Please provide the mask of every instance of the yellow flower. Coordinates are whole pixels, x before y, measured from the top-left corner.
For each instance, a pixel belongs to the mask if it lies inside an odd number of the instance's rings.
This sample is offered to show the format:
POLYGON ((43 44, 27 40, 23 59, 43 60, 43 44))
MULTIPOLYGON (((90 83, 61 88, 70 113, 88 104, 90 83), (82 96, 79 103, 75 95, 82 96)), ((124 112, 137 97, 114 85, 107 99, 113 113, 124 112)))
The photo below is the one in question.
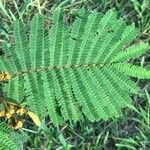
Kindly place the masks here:
POLYGON ((27 111, 22 107, 19 109, 17 109, 16 113, 20 115, 21 116, 27 111))
POLYGON ((23 122, 20 120, 18 120, 15 124, 15 125, 11 127, 16 130, 23 127, 23 122))

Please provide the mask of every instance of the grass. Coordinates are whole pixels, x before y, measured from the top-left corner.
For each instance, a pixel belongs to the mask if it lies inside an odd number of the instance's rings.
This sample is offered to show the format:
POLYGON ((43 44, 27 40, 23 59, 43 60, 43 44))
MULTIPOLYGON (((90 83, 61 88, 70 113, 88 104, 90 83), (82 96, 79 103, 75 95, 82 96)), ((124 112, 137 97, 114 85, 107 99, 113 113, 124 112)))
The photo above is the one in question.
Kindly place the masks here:
MULTIPOLYGON (((117 120, 102 121, 97 123, 91 123, 87 120, 81 121, 75 124, 74 123, 66 124, 62 125, 59 129, 52 126, 49 118, 46 118, 46 125, 43 124, 42 129, 36 129, 29 120, 27 124, 30 125, 22 129, 22 130, 28 134, 28 141, 23 145, 24 149, 29 150, 48 150, 52 149, 61 150, 79 149, 96 150, 112 150, 116 149, 121 150, 135 150, 139 149, 143 150, 150 149, 150 82, 142 80, 136 80, 137 83, 141 88, 144 93, 142 99, 137 96, 133 96, 133 102, 134 106, 132 109, 126 108, 124 111, 123 117, 117 120)), ((13 42, 12 35, 13 21, 18 18, 25 21, 27 25, 28 25, 33 15, 37 13, 43 14, 50 18, 53 9, 58 5, 62 5, 64 8, 69 19, 80 7, 84 6, 90 9, 96 9, 100 12, 105 12, 109 9, 113 7, 117 9, 119 15, 124 17, 128 24, 132 24, 134 22, 136 26, 140 29, 140 33, 137 41, 141 40, 150 42, 150 1, 148 0, 104 0, 50 0, 22 0, 0 0, 0 49, 2 49, 1 45, 6 39, 13 42)), ((137 59, 131 60, 133 63, 137 63, 143 66, 150 68, 150 53, 149 53, 137 59)))

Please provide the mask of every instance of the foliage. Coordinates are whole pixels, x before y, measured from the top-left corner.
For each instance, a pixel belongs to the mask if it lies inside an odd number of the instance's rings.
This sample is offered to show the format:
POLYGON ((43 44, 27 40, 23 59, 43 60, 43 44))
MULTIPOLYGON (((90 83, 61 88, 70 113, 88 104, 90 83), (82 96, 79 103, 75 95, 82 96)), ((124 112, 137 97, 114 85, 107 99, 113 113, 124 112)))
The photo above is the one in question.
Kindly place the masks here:
POLYGON ((22 133, 16 133, 9 128, 4 122, 0 122, 0 144, 1 142, 0 146, 0 150, 21 150, 23 148, 22 145, 27 139, 27 138, 26 134, 22 133))
POLYGON ((101 119, 107 120, 109 118, 121 116, 121 108, 131 105, 131 99, 129 96, 130 92, 136 94, 140 92, 136 85, 127 76, 131 76, 143 79, 150 79, 150 72, 141 67, 126 63, 131 58, 136 57, 146 52, 149 48, 148 44, 142 42, 138 45, 128 46, 136 37, 138 32, 133 25, 126 25, 122 18, 118 20, 115 10, 109 10, 103 17, 96 12, 97 11, 87 12, 83 7, 79 12, 71 27, 69 29, 63 22, 62 11, 59 7, 55 9, 52 19, 52 26, 48 35, 44 29, 44 16, 35 16, 32 18, 29 42, 22 22, 18 21, 14 22, 14 29, 15 45, 9 48, 6 43, 4 46, 4 51, 5 55, 0 57, 1 72, 9 72, 12 77, 4 87, 7 97, 19 101, 26 97, 28 105, 30 106, 31 110, 40 116, 41 118, 45 116, 46 108, 47 107, 49 115, 53 123, 57 126, 64 120, 72 120, 77 121, 81 119, 82 113, 91 121, 98 121, 101 119))
MULTIPOLYGON (((23 130, 27 132, 29 137, 28 142, 24 144, 24 149, 65 149, 63 141, 67 141, 65 143, 71 144, 74 147, 71 149, 101 149, 108 150, 117 149, 116 142, 118 145, 118 149, 131 149, 127 146, 132 146, 137 149, 149 149, 149 143, 150 139, 149 134, 149 110, 148 112, 149 105, 147 105, 147 99, 143 91, 142 97, 132 94, 132 101, 137 110, 142 110, 142 115, 138 113, 132 109, 127 108, 123 110, 123 117, 119 119, 111 119, 107 121, 102 120, 96 123, 92 123, 85 118, 81 121, 77 123, 71 122, 71 125, 67 124, 63 124, 59 129, 51 126, 51 120, 47 116, 45 121, 48 128, 45 132, 45 134, 37 134, 36 129, 33 125, 32 121, 28 120, 24 125, 23 130), (65 140, 61 140, 59 138, 62 133, 65 140), (136 142, 131 142, 134 140, 136 142)), ((150 42, 150 0, 137 1, 139 0, 117 0, 113 1, 109 0, 76 0, 71 1, 67 0, 69 2, 64 5, 64 9, 67 16, 67 20, 70 22, 75 15, 76 17, 76 12, 83 6, 87 7, 90 10, 96 9, 99 13, 104 13, 111 8, 116 7, 119 17, 123 17, 127 24, 131 24, 134 22, 136 27, 138 27, 140 31, 136 39, 136 43, 139 43, 141 41, 150 42)), ((50 18, 53 10, 62 0, 55 1, 33 0, 32 1, 28 0, 23 1, 17 0, 1 0, 0 5, 0 55, 2 49, 1 44, 6 41, 10 41, 9 45, 10 44, 15 42, 12 36, 13 21, 19 17, 20 19, 25 21, 25 26, 28 35, 29 31, 29 27, 28 26, 33 15, 37 13, 37 9, 42 10, 42 14, 50 18), (42 3, 39 5, 36 3, 38 2, 42 3)), ((149 68, 150 67, 149 62, 150 57, 149 52, 139 57, 128 60, 131 63, 149 68)), ((149 80, 137 80, 132 78, 140 88, 142 91, 147 90, 150 94, 150 87, 149 80)), ((2 87, 0 84, 0 89, 2 87)))

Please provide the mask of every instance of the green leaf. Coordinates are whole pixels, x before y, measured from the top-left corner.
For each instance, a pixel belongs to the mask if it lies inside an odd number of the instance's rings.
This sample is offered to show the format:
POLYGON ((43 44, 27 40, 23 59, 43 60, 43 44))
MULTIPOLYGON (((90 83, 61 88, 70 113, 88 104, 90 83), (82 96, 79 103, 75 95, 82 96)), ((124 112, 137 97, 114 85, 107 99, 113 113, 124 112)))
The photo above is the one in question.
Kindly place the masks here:
POLYGON ((79 10, 73 22, 70 26, 64 22, 65 16, 63 13, 62 8, 58 7, 54 10, 51 22, 51 28, 48 30, 45 26, 45 16, 34 16, 31 22, 31 27, 29 37, 26 33, 25 28, 22 22, 18 21, 15 22, 14 27, 15 44, 10 47, 4 46, 6 53, 4 56, 0 56, 0 72, 9 72, 13 77, 3 86, 7 97, 20 101, 25 97, 27 103, 30 107, 31 111, 38 115, 42 119, 48 113, 54 126, 58 126, 63 122, 68 120, 76 122, 85 116, 91 121, 98 121, 102 119, 106 120, 110 118, 121 117, 122 113, 121 109, 131 105, 132 100, 129 93, 140 94, 141 92, 137 85, 128 77, 131 76, 141 79, 150 79, 150 70, 127 63, 128 59, 143 55, 149 49, 149 45, 146 43, 142 43, 131 45, 130 43, 136 38, 138 31, 133 24, 128 26, 122 18, 118 19, 116 10, 112 9, 102 16, 95 10, 90 12, 83 8, 79 10), (11 57, 5 57, 9 55, 11 57))

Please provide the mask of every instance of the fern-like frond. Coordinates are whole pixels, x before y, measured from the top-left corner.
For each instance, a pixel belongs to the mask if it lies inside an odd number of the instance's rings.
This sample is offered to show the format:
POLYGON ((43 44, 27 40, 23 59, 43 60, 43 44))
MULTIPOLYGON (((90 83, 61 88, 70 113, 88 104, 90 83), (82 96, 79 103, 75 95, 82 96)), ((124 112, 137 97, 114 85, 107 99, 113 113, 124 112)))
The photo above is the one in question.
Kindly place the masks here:
POLYGON ((117 71, 121 71, 125 73, 123 74, 127 74, 126 75, 141 79, 150 79, 150 70, 148 70, 142 67, 126 63, 120 63, 112 65, 119 70, 117 71))
POLYGON ((110 66, 108 67, 110 72, 109 73, 110 76, 112 81, 116 83, 122 90, 124 90, 129 93, 139 94, 140 90, 139 87, 137 87, 136 83, 129 79, 130 78, 123 73, 125 72, 120 72, 122 71, 118 70, 112 66, 110 66))
POLYGON ((24 78, 16 77, 8 81, 8 84, 4 87, 4 91, 7 95, 8 98, 11 98, 19 103, 20 102, 24 99, 25 94, 24 93, 24 86, 23 81, 24 83, 24 78))
MULTIPOLYGON (((86 26, 88 17, 86 10, 83 7, 79 12, 77 17, 72 25, 71 30, 71 35, 70 33, 71 38, 69 38, 70 41, 69 46, 69 51, 67 63, 68 65, 75 64, 76 64, 76 61, 80 51, 79 51, 81 47, 82 41, 85 42, 82 40, 87 40, 84 38, 85 36, 84 34, 86 26)), ((89 30, 91 30, 90 28, 92 27, 90 27, 89 30)), ((88 34, 87 37, 89 36, 88 34)))
POLYGON ((113 58, 111 62, 123 62, 127 61, 131 58, 137 57, 140 56, 146 52, 149 51, 149 47, 148 43, 145 43, 141 42, 141 43, 137 45, 133 45, 129 47, 124 51, 120 52, 115 58, 113 58))
MULTIPOLYGON (((44 57, 44 18, 41 16, 34 16, 31 23, 30 37, 29 40, 29 52, 28 59, 26 59, 26 65, 29 61, 30 65, 29 67, 28 65, 28 69, 32 68, 33 69, 43 67, 44 57)), ((40 118, 45 112, 45 101, 42 96, 43 94, 43 92, 41 88, 40 90, 41 86, 42 78, 40 74, 38 75, 34 72, 29 75, 30 76, 25 76, 26 83, 25 86, 26 92, 25 90, 26 95, 30 95, 29 96, 27 99, 27 103, 30 103, 31 107, 36 114, 39 114, 40 118), (35 94, 30 94, 32 93, 37 93, 35 94), (32 101, 29 100, 32 99, 32 101)))
POLYGON ((24 145, 23 145, 27 140, 29 138, 27 134, 28 133, 26 133, 22 131, 20 131, 20 133, 15 132, 11 132, 10 134, 12 138, 12 141, 16 144, 18 149, 20 150, 24 150, 24 145))
POLYGON ((13 131, 11 131, 13 130, 9 128, 8 125, 3 122, 0 122, 0 150, 21 150, 23 146, 22 146, 25 141, 26 143, 27 137, 28 136, 24 133, 17 133, 13 131))
MULTIPOLYGON (((14 29, 15 45, 15 50, 16 58, 18 59, 18 63, 19 63, 21 68, 19 68, 23 71, 26 71, 27 70, 26 61, 27 63, 27 59, 30 64, 30 61, 28 59, 29 59, 28 48, 28 43, 26 35, 24 28, 24 26, 22 22, 18 21, 17 20, 14 24, 14 29)), ((14 51, 13 49, 12 51, 14 51)))
POLYGON ((6 123, 2 122, 0 122, 0 131, 8 134, 9 132, 10 134, 11 130, 6 123))
POLYGON ((42 66, 43 60, 44 44, 44 17, 40 16, 36 15, 38 16, 34 16, 31 23, 30 37, 29 44, 30 57, 29 57, 31 61, 31 66, 32 70, 34 68, 38 68, 42 66), (40 48, 40 52, 39 50, 40 48))
POLYGON ((136 38, 138 31, 133 24, 128 26, 123 19, 117 19, 117 13, 114 9, 110 10, 103 16, 96 11, 89 12, 83 8, 79 11, 72 25, 68 27, 64 22, 64 16, 61 8, 57 7, 54 11, 51 21, 51 27, 47 34, 46 32, 44 22, 45 18, 42 16, 34 16, 32 20, 29 38, 26 35, 23 23, 17 21, 14 28, 15 44, 9 48, 5 45, 6 55, 0 57, 0 71, 4 73, 7 72, 11 74, 11 78, 9 79, 8 83, 3 86, 7 97, 20 101, 25 97, 31 110, 41 118, 45 116, 47 110, 53 124, 57 126, 63 122, 68 120, 79 121, 84 114, 90 121, 97 121, 101 119, 107 120, 109 118, 117 117, 121 116, 121 108, 131 105, 130 93, 139 94, 140 90, 132 80, 128 77, 131 76, 143 79, 150 79, 150 71, 134 65, 126 63, 130 58, 137 57, 144 54, 149 49, 149 45, 146 43, 141 43, 129 46, 132 41, 136 38))
POLYGON ((0 131, 0 144, 1 142, 0 146, 0 150, 18 150, 17 146, 10 138, 6 133, 0 131))
MULTIPOLYGON (((114 25, 116 20, 117 20, 116 16, 117 16, 116 12, 113 11, 115 10, 111 10, 107 12, 106 15, 104 15, 101 19, 97 19, 98 22, 99 20, 99 24, 95 32, 93 37, 92 36, 90 47, 86 56, 85 57, 84 62, 85 64, 89 64, 94 62, 98 60, 100 58, 97 58, 97 57, 102 55, 103 53, 103 48, 107 47, 107 44, 109 44, 109 42, 107 42, 107 38, 112 34, 109 33, 113 30, 112 29, 111 27, 113 23, 114 25)), ((88 30, 87 28, 86 30, 88 30)), ((111 37, 110 38, 111 40, 111 37)))
POLYGON ((57 111, 59 107, 57 102, 56 99, 54 92, 53 85, 53 83, 54 85, 53 80, 51 76, 51 74, 49 71, 48 73, 44 73, 42 76, 44 82, 45 81, 43 84, 43 89, 45 89, 43 95, 44 95, 45 103, 46 106, 48 110, 48 113, 54 125, 58 126, 62 121, 62 116, 60 116, 60 115, 57 111))
POLYGON ((110 63, 110 60, 118 55, 118 53, 124 49, 124 45, 125 46, 132 42, 136 37, 138 32, 133 23, 132 25, 128 26, 126 25, 123 33, 122 34, 121 36, 120 34, 120 39, 113 45, 112 46, 110 50, 110 54, 109 52, 108 55, 104 58, 104 62, 110 63))

